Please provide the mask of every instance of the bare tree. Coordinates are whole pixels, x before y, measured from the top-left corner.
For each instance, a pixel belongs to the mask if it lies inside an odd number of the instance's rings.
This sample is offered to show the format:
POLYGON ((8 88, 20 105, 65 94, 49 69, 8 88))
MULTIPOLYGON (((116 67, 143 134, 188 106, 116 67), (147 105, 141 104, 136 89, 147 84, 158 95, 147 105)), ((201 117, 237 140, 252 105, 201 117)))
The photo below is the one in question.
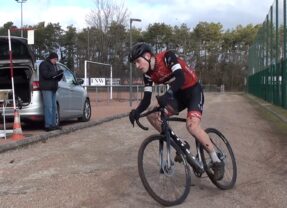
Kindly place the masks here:
POLYGON ((121 25, 126 25, 128 16, 128 10, 125 6, 124 1, 102 0, 94 0, 96 7, 96 8, 91 11, 88 15, 86 21, 91 27, 94 27, 101 30, 105 33, 107 31, 113 21, 114 23, 121 25))
MULTIPOLYGON (((89 48, 94 50, 90 50, 90 57, 93 57, 93 60, 108 63, 106 62, 111 62, 114 58, 112 52, 115 51, 115 46, 118 45, 117 41, 114 37, 110 35, 111 31, 115 28, 116 25, 120 27, 127 25, 128 11, 125 6, 123 1, 104 0, 95 0, 95 9, 92 9, 86 20, 91 27, 90 34, 90 39, 95 41, 91 42, 89 48), (94 34, 93 31, 98 31, 94 34)), ((119 37, 125 37, 125 30, 117 30, 123 33, 116 35, 119 37)), ((125 42, 122 38, 118 38, 120 39, 125 42)))

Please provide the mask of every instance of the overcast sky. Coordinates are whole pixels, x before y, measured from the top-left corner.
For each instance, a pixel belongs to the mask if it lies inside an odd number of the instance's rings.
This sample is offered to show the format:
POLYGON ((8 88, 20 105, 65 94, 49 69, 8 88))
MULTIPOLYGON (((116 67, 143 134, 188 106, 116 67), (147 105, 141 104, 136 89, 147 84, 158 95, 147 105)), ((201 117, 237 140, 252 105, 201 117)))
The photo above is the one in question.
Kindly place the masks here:
MULTIPOLYGON (((240 24, 244 26, 248 24, 259 24, 264 21, 274 0, 125 0, 125 6, 129 12, 131 18, 139 18, 143 22, 134 22, 132 26, 145 29, 149 24, 158 23, 163 23, 174 26, 186 23, 188 27, 193 28, 201 21, 220 23, 224 26, 224 29, 233 29, 240 24)), ((34 25, 42 21, 60 24, 64 30, 69 24, 75 26, 79 31, 88 26, 85 20, 91 9, 95 8, 94 0, 28 0, 23 4, 23 25, 34 25)), ((2 0, 0 8, 0 26, 11 20, 16 26, 21 27, 21 3, 17 3, 16 0, 2 0)))

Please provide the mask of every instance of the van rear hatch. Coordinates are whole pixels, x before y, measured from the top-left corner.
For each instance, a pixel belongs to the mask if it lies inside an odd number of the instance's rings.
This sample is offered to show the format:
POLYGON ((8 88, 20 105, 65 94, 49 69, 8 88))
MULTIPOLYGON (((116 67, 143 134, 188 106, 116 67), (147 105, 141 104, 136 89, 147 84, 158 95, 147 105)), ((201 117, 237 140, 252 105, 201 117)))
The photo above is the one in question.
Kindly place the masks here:
MULTIPOLYGON (((31 102, 32 82, 32 77, 34 69, 34 56, 32 52, 27 43, 27 39, 16 37, 11 37, 12 56, 13 66, 14 87, 15 91, 15 95, 16 101, 22 102, 22 105, 27 105, 31 102)), ((9 50, 8 37, 4 36, 0 36, 0 89, 12 89, 11 75, 10 64, 9 50)), ((9 96, 12 97, 12 95, 9 96)))

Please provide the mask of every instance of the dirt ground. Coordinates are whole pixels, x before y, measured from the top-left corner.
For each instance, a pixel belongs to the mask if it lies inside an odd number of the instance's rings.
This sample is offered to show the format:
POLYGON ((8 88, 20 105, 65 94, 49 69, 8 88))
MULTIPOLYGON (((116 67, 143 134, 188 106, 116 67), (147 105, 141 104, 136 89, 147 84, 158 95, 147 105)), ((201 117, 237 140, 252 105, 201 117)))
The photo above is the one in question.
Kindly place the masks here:
MULTIPOLYGON (((110 100, 106 93, 89 92, 90 99, 91 105, 91 117, 90 121, 98 121, 105 118, 114 116, 119 114, 128 113, 131 109, 136 107, 138 105, 138 101, 133 101, 131 107, 128 99, 129 93, 121 93, 120 97, 126 99, 122 100, 113 99, 115 100, 110 100)), ((25 138, 39 135, 48 134, 44 130, 44 122, 25 122, 21 119, 21 126, 22 132, 25 138)), ((76 118, 70 120, 61 122, 61 127, 65 129, 66 128, 70 127, 79 123, 76 118)), ((13 142, 11 139, 12 134, 7 134, 7 139, 1 137, 0 141, 0 145, 3 144, 13 142)), ((13 128, 13 122, 9 122, 5 125, 7 125, 7 129, 12 130, 13 128)), ((3 130, 3 123, 1 119, 0 124, 0 129, 3 130)))
MULTIPOLYGON (((0 159, 0 207, 7 208, 98 208, 105 207, 109 208, 140 207, 161 207, 146 192, 139 178, 137 168, 137 151, 144 138, 156 132, 154 130, 144 131, 139 128, 132 128, 127 117, 123 118, 47 140, 45 143, 38 143, 18 150, 2 153, 0 159)), ((223 132, 230 142, 236 157, 238 169, 238 176, 235 188, 228 191, 221 191, 212 184, 206 176, 200 179, 192 175, 192 184, 191 191, 185 202, 177 207, 224 208, 236 207, 241 208, 264 208, 275 207, 282 208, 287 206, 287 182, 286 147, 287 142, 286 135, 277 134, 268 123, 264 120, 250 101, 241 94, 229 93, 207 93, 202 127, 214 127, 223 132)), ((174 124, 174 129, 182 138, 188 138, 184 125, 174 124)), ((111 110, 107 106, 107 111, 111 110)))

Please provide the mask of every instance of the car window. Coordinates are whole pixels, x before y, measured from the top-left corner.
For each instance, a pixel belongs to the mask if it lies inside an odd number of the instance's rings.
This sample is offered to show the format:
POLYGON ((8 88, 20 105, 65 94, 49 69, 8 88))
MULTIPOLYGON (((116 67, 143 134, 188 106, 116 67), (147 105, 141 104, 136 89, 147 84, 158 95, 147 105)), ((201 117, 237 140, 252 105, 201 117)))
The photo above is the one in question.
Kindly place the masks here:
POLYGON ((65 66, 59 65, 58 64, 58 68, 63 70, 64 72, 64 81, 65 81, 69 84, 73 84, 75 80, 73 73, 67 68, 65 66))

